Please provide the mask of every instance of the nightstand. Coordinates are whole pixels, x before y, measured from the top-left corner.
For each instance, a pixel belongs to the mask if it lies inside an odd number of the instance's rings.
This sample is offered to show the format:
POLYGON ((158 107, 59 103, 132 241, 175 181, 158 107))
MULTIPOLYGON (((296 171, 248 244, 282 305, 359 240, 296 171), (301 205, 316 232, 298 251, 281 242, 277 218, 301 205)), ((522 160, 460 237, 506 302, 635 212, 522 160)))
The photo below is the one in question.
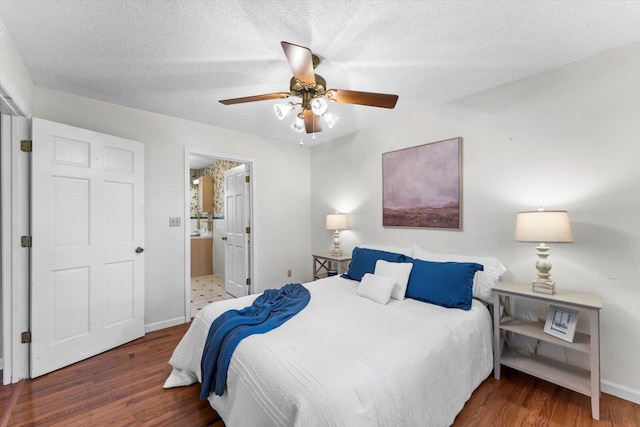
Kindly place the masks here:
POLYGON ((313 254, 313 272, 314 270, 313 281, 328 276, 328 272, 332 270, 337 272, 338 275, 344 273, 348 270, 348 267, 351 257, 347 255, 339 256, 335 256, 330 253, 321 253, 317 254, 313 254))
POLYGON ((499 380, 501 364, 591 397, 592 417, 599 420, 600 382, 600 358, 599 313, 602 306, 602 297, 594 294, 559 290, 553 295, 532 292, 531 284, 524 284, 509 282, 501 282, 493 289, 494 309, 494 377, 499 380), (525 320, 505 314, 504 308, 511 298, 538 302, 579 311, 589 317, 590 334, 576 332, 572 343, 555 337, 544 332, 544 323, 525 320), (525 336, 554 345, 585 353, 589 356, 590 366, 588 370, 532 353, 528 354, 510 349, 505 343, 504 335, 508 332, 525 336))

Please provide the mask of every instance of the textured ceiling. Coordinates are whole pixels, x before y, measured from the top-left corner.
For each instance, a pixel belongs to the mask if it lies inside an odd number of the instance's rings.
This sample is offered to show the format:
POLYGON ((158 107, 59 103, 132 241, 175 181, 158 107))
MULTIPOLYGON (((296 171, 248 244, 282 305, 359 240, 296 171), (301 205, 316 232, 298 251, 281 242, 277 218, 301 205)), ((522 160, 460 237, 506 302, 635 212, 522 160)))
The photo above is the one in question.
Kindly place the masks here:
POLYGON ((18 47, 36 85, 145 110, 162 113, 289 142, 321 143, 396 118, 518 79, 625 44, 640 41, 640 2, 613 1, 349 1, 296 1, 59 0, 0 0, 0 17, 18 47), (327 79, 327 87, 398 94, 399 100, 395 110, 331 103, 330 110, 342 118, 336 126, 317 134, 317 141, 289 129, 290 117, 281 122, 273 115, 272 100, 224 107, 218 100, 287 90, 291 72, 280 45, 282 40, 308 47, 322 59, 315 72, 327 79))

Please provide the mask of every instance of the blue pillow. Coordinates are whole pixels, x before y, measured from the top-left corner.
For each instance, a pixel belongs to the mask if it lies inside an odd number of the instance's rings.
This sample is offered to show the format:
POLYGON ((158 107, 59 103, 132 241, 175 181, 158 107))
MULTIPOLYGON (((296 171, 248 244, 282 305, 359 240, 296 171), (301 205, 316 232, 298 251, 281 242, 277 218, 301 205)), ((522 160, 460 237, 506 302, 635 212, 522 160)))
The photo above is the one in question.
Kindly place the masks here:
POLYGON ((390 262, 410 262, 411 258, 407 257, 402 254, 395 253, 378 250, 362 248, 357 247, 353 249, 351 262, 347 273, 341 276, 353 280, 361 281, 363 276, 368 273, 374 274, 376 263, 379 260, 384 260, 390 262))
POLYGON ((473 280, 476 271, 483 270, 483 265, 475 263, 443 262, 433 262, 413 259, 413 265, 406 292, 406 297, 450 308, 456 308, 467 310, 471 309, 472 299, 473 280))

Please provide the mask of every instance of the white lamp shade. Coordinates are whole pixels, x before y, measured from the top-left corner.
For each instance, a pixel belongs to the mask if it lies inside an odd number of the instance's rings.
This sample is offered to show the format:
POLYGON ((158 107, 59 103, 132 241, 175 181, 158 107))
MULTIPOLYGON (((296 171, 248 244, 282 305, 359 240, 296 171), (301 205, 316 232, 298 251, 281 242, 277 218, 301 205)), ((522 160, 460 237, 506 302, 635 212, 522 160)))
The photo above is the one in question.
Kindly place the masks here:
POLYGON ((324 118, 327 125, 330 129, 333 128, 339 119, 339 117, 327 111, 321 116, 324 118))
POLYGON ((323 97, 316 97, 311 100, 310 105, 312 110, 314 114, 318 115, 322 115, 326 112, 328 107, 326 99, 323 97))
POLYGON ((288 103, 280 104, 275 104, 274 107, 274 111, 279 120, 283 120, 294 108, 294 107, 293 103, 289 102, 288 103))
POLYGON ((304 119, 299 115, 294 121, 291 125, 291 128, 295 131, 300 133, 304 131, 305 130, 305 126, 304 119))
POLYGON ((344 230, 349 229, 349 222, 347 214, 335 213, 337 214, 327 214, 326 219, 326 230, 344 230))
POLYGON ((522 242, 551 243, 569 243, 573 242, 573 238, 567 211, 529 211, 527 212, 518 212, 516 220, 515 240, 522 242))

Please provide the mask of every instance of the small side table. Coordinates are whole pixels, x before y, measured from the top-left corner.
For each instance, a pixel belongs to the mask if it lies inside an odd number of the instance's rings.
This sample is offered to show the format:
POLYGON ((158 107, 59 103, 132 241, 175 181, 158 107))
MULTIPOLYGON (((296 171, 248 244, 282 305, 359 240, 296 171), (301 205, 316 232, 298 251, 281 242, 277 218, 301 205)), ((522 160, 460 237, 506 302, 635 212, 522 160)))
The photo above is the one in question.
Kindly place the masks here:
POLYGON ((344 273, 348 270, 348 266, 351 259, 350 255, 336 256, 330 254, 332 253, 321 253, 317 254, 313 254, 313 281, 322 278, 327 277, 330 270, 336 270, 338 275, 344 273))
POLYGON ((592 418, 600 420, 600 329, 599 316, 602 305, 602 296, 593 294, 577 292, 560 289, 554 295, 532 292, 531 285, 511 282, 501 282, 493 289, 494 305, 494 377, 499 380, 501 364, 591 397, 592 418), (582 312, 589 317, 590 329, 589 334, 577 332, 573 342, 567 342, 544 332, 544 324, 507 315, 503 308, 509 304, 508 299, 520 299, 564 307, 582 312), (554 345, 578 351, 587 354, 590 360, 590 369, 583 369, 563 362, 559 362, 536 354, 525 354, 508 348, 503 335, 508 332, 529 337, 554 345))

